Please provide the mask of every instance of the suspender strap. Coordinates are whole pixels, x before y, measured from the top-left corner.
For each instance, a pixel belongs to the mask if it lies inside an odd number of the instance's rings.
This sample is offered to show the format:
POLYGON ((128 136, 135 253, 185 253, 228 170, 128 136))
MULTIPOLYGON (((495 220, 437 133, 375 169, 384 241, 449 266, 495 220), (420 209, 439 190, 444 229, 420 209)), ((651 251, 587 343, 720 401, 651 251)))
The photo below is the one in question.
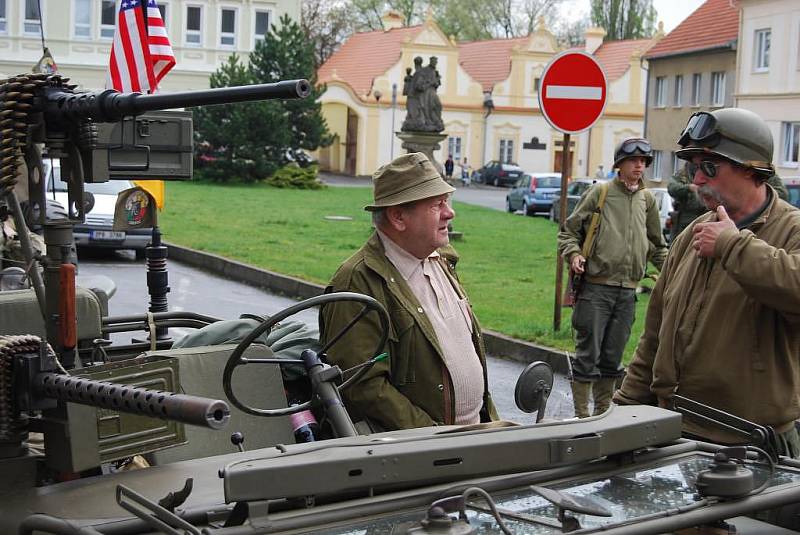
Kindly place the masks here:
POLYGON ((599 225, 601 213, 605 203, 611 181, 609 181, 602 184, 599 200, 597 207, 593 213, 592 216, 588 232, 582 248, 581 255, 588 260, 589 255, 591 252, 596 232, 599 225))

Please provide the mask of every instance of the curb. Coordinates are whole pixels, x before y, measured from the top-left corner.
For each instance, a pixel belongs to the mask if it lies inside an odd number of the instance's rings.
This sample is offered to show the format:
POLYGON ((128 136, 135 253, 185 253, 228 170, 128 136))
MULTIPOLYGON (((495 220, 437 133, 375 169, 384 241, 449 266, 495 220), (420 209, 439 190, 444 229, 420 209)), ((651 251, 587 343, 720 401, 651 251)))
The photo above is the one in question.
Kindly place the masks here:
MULTIPOLYGON (((166 242, 169 258, 214 274, 289 297, 302 300, 322 294, 325 286, 256 267, 217 255, 166 242)), ((539 361, 547 362, 555 373, 566 375, 570 371, 566 352, 524 341, 518 340, 503 334, 489 330, 483 330, 485 348, 488 354, 497 357, 524 363, 539 361)))

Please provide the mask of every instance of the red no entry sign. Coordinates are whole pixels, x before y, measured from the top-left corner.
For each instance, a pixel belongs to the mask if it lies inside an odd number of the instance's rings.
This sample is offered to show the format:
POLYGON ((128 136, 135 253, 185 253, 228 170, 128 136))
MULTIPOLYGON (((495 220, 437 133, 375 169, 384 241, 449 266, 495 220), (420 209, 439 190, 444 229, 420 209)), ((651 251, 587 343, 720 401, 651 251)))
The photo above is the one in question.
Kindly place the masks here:
POLYGON ((567 51, 556 56, 546 67, 541 79, 538 97, 541 111, 550 125, 563 133, 579 133, 591 127, 602 114, 606 103, 607 87, 605 73, 595 58, 585 52, 567 51))

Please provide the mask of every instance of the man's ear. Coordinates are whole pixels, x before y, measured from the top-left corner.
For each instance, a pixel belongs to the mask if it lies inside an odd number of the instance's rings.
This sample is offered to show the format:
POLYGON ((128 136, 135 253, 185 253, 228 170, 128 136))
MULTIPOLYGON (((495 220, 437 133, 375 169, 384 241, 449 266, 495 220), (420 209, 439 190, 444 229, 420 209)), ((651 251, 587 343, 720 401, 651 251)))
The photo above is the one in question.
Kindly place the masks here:
POLYGON ((386 222, 396 231, 404 231, 406 227, 405 216, 403 208, 399 206, 390 206, 385 209, 386 222))

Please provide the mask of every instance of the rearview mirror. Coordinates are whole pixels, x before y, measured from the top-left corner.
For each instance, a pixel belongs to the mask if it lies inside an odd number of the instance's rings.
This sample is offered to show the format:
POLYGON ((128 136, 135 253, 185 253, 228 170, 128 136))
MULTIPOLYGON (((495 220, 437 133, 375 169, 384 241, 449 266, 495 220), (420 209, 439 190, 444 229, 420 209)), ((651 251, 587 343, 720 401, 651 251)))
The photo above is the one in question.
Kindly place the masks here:
POLYGON ((540 361, 535 361, 527 366, 520 375, 517 381, 515 389, 515 402, 518 408, 524 412, 529 413, 537 412, 536 422, 540 422, 544 415, 547 399, 552 389, 554 378, 552 369, 547 363, 540 361))

